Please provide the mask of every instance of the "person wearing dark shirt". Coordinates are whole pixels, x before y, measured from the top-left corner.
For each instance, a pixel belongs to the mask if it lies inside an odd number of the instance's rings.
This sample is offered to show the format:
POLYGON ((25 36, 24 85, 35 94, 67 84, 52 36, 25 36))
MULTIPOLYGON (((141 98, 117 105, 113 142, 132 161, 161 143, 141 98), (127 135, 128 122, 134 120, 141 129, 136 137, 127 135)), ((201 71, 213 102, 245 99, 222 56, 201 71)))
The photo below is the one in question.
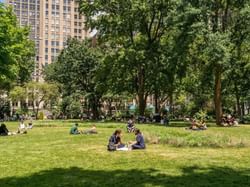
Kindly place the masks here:
POLYGON ((0 136, 7 136, 9 132, 5 124, 3 124, 5 123, 1 124, 0 129, 0 136))
POLYGON ((132 119, 130 119, 127 124, 127 129, 128 133, 134 132, 135 128, 135 127, 134 123, 132 119))
POLYGON ((146 148, 144 138, 142 134, 139 129, 136 129, 135 132, 136 137, 136 141, 135 142, 131 142, 132 146, 130 147, 133 149, 144 149, 146 148))
POLYGON ((70 134, 75 135, 80 134, 79 130, 78 129, 78 124, 77 123, 75 124, 74 125, 70 130, 70 134))
POLYGON ((115 131, 111 137, 110 136, 109 142, 107 147, 109 151, 114 151, 118 148, 122 148, 125 147, 125 144, 122 143, 121 138, 122 131, 118 129, 118 130, 115 131))

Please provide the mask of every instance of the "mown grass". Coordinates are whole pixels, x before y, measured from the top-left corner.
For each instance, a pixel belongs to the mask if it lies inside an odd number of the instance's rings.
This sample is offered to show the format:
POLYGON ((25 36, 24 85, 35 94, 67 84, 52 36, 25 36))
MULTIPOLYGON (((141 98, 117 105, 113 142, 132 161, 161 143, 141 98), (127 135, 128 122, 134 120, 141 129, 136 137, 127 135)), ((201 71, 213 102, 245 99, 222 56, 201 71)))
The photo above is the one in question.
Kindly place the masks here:
MULTIPOLYGON (((135 186, 139 187, 150 186, 165 186, 169 187, 180 186, 250 186, 250 149, 249 145, 250 141, 250 126, 243 126, 236 128, 220 128, 212 126, 206 131, 193 132, 184 130, 185 124, 179 123, 178 128, 174 125, 167 127, 152 125, 137 125, 143 132, 148 141, 146 150, 140 151, 118 152, 106 152, 107 141, 112 132, 117 128, 122 128, 125 132, 125 124, 119 123, 97 123, 99 134, 95 135, 89 135, 69 136, 69 129, 74 121, 35 121, 35 128, 29 131, 27 135, 22 135, 6 137, 0 137, 0 187, 29 187, 40 186, 44 187, 73 186, 135 186), (157 142, 149 139, 155 138, 157 142), (196 142, 203 142, 199 144, 196 142)), ((123 135, 124 142, 135 139, 133 134, 128 134, 124 132, 123 135)), ((90 127, 92 123, 80 123, 80 129, 84 130, 90 127)), ((17 129, 17 123, 6 123, 11 130, 17 129)))

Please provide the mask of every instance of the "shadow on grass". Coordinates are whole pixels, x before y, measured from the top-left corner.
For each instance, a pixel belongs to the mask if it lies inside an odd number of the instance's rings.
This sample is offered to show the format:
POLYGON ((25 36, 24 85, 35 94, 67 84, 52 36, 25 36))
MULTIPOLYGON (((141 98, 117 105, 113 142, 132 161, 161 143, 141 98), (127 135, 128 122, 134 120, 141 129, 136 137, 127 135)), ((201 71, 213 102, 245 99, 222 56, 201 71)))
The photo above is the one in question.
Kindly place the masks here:
POLYGON ((114 170, 110 171, 98 170, 85 170, 75 167, 66 169, 62 168, 57 168, 36 173, 26 177, 12 177, 0 179, 0 187, 16 187, 14 186, 22 187, 68 187, 72 186, 76 187, 109 186, 107 187, 116 186, 121 187, 126 186, 130 187, 134 186, 139 187, 149 186, 176 187, 186 186, 199 187, 211 186, 228 187, 240 186, 241 187, 246 187, 250 186, 250 170, 243 170, 237 171, 228 167, 206 168, 192 167, 182 168, 182 176, 173 176, 160 173, 160 171, 154 169, 142 170, 114 170))

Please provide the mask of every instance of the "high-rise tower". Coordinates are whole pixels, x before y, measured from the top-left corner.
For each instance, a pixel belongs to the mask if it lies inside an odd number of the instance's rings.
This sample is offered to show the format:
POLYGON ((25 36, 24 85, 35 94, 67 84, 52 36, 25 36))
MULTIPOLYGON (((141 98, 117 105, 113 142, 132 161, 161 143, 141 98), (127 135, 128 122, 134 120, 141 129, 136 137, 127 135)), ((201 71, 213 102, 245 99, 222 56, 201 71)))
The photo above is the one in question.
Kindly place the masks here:
POLYGON ((6 0, 6 3, 13 6, 13 9, 17 17, 18 21, 21 26, 29 25, 31 29, 30 38, 35 41, 36 51, 36 55, 35 59, 36 63, 34 72, 33 77, 36 81, 42 80, 42 70, 46 65, 51 63, 55 60, 58 55, 60 51, 65 46, 66 42, 69 37, 73 37, 77 38, 81 40, 88 36, 88 31, 85 27, 84 22, 84 16, 79 14, 79 7, 77 1, 73 0, 6 0))

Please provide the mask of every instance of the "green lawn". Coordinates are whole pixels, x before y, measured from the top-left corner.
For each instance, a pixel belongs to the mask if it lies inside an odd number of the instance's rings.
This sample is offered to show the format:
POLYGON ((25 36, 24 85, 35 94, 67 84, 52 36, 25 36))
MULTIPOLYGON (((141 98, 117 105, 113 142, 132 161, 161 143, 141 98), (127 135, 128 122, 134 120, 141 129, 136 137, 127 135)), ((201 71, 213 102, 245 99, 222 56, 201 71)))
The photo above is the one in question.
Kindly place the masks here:
MULTIPOLYGON (((193 132, 184 130, 183 124, 175 124, 167 128, 162 126, 144 125, 137 125, 143 132, 148 142, 146 150, 140 151, 116 152, 108 152, 106 149, 107 142, 109 137, 116 128, 120 128, 124 130, 123 137, 124 141, 133 140, 135 135, 125 133, 125 124, 109 123, 97 123, 99 134, 95 135, 83 135, 73 136, 69 135, 69 128, 73 122, 51 121, 36 121, 34 129, 30 130, 27 135, 20 135, 5 137, 0 137, 0 187, 38 187, 89 186, 134 186, 138 187, 149 186, 165 186, 169 187, 182 186, 208 186, 219 187, 223 186, 227 187, 234 186, 245 187, 250 186, 250 125, 232 128, 228 128, 210 127, 207 131, 193 132)), ((17 127, 17 123, 6 123, 10 130, 15 130, 17 127)), ((83 130, 90 127, 91 123, 81 123, 79 128, 83 130)))

